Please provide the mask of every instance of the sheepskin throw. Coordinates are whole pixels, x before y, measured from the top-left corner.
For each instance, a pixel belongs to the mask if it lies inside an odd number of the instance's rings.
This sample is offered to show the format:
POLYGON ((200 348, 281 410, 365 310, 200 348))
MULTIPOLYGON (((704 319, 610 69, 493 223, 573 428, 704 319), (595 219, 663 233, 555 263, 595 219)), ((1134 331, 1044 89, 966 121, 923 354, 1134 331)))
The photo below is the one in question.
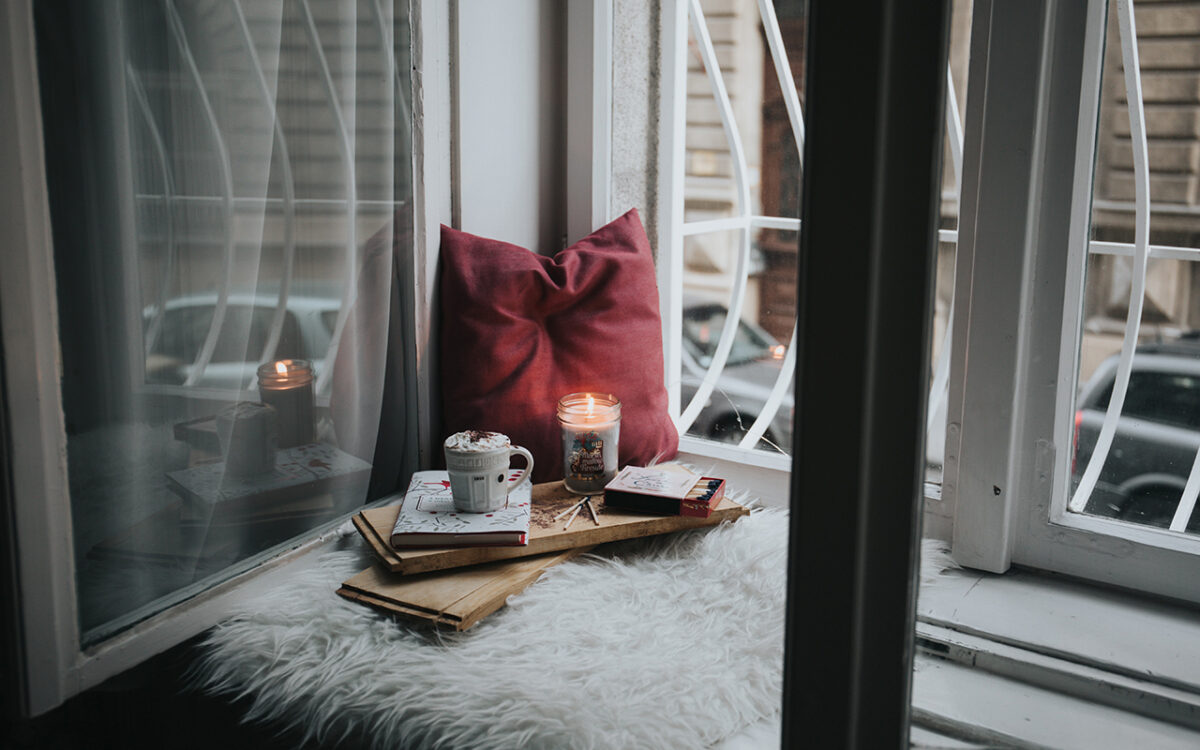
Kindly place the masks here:
POLYGON ((344 740, 347 747, 413 748, 700 748, 722 740, 752 723, 779 713, 788 527, 786 512, 767 509, 721 527, 609 545, 594 554, 554 567, 502 609, 466 633, 441 633, 395 621, 333 594, 338 585, 371 562, 354 538, 344 550, 325 553, 300 575, 211 632, 205 657, 196 674, 199 685, 210 692, 246 694, 254 701, 247 720, 266 719, 297 727, 309 737, 328 742, 344 740))

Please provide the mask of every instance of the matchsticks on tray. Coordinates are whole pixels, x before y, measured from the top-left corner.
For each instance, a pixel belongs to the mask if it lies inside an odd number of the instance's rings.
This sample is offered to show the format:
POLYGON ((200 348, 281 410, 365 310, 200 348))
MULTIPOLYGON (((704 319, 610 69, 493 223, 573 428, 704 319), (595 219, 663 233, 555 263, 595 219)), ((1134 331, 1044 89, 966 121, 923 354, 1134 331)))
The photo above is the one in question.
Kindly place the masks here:
POLYGON ((568 529, 582 508, 586 506, 596 526, 600 525, 597 513, 594 506, 591 501, 591 496, 589 495, 584 497, 576 503, 559 514, 552 520, 557 521, 564 516, 570 514, 570 516, 563 526, 564 530, 568 529))

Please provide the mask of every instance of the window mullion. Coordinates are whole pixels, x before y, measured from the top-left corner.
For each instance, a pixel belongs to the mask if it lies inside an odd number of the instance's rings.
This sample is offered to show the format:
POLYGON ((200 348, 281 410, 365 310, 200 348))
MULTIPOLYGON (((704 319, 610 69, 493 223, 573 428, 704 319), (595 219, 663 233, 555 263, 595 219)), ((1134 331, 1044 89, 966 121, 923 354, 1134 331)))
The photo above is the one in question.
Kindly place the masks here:
POLYGON ((1023 289, 1029 260, 1028 235, 1031 217, 1039 110, 1038 91, 1042 55, 1029 53, 1044 46, 1045 10, 1039 6, 984 3, 973 10, 969 91, 981 94, 968 99, 960 218, 952 344, 951 384, 947 415, 947 432, 943 496, 954 510, 954 555, 960 564, 1002 573, 1011 563, 1017 488, 1012 485, 1017 478, 1014 443, 1020 415, 1014 394, 1019 386, 1018 361, 1029 332, 1022 322, 1023 289))
POLYGON ((686 156, 687 53, 688 49, 687 18, 687 0, 663 0, 661 12, 665 31, 663 38, 662 116, 660 120, 659 177, 657 188, 660 204, 657 214, 657 270, 663 328, 664 358, 669 414, 677 419, 681 411, 682 323, 684 192, 684 167, 686 156))

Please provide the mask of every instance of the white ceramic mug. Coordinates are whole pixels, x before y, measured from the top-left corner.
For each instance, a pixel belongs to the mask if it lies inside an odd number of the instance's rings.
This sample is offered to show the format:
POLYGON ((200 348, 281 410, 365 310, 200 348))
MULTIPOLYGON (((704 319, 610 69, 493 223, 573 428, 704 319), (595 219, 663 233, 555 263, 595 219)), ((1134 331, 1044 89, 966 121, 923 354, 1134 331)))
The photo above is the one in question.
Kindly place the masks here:
POLYGON ((528 480, 534 464, 533 456, 525 448, 512 445, 508 437, 500 433, 473 430, 456 433, 448 437, 444 443, 445 456, 455 508, 464 512, 489 512, 504 507, 509 492, 528 480), (515 453, 524 456, 527 464, 516 477, 509 479, 511 458, 515 453))

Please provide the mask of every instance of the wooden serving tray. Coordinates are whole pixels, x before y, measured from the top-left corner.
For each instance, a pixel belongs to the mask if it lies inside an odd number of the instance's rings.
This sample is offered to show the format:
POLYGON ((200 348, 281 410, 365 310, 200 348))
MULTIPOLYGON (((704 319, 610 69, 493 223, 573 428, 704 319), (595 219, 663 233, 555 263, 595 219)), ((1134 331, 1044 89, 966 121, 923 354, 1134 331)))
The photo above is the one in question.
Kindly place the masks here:
POLYGON ((390 573, 377 564, 345 581, 336 592, 343 597, 405 618, 462 631, 470 628, 480 620, 503 606, 509 596, 520 592, 537 580, 547 569, 592 549, 588 546, 516 560, 503 561, 462 569, 406 576, 390 573))
POLYGON ((385 568, 394 573, 415 574, 501 560, 507 560, 616 541, 717 525, 749 514, 749 509, 725 498, 708 518, 651 515, 606 507, 598 496, 592 499, 599 517, 599 527, 584 508, 567 529, 563 529, 565 518, 554 521, 554 517, 582 498, 565 490, 562 481, 533 485, 529 542, 523 546, 430 548, 394 550, 388 542, 398 514, 398 505, 368 509, 355 514, 352 522, 376 554, 385 568))

